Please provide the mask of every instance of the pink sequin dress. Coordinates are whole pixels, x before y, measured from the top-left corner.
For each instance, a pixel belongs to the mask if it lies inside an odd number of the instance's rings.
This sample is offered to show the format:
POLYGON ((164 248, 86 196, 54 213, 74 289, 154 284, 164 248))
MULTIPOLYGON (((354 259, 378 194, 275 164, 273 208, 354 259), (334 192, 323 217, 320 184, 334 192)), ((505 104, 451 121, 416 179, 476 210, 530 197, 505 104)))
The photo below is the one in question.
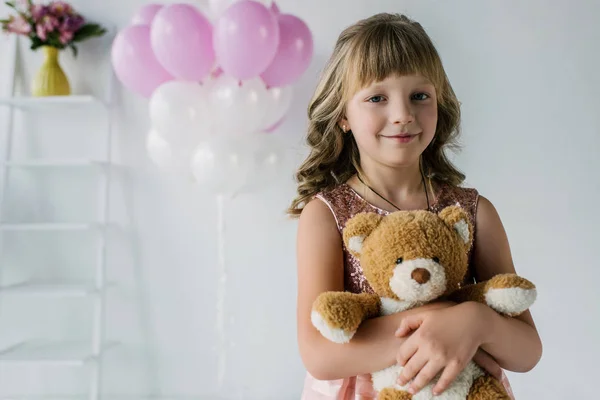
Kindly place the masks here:
MULTIPOLYGON (((330 381, 322 381, 316 379, 307 373, 301 400, 372 400, 376 398, 376 393, 371 383, 370 374, 330 381)), ((383 216, 390 212, 374 206, 368 202, 356 191, 347 184, 341 184, 333 188, 321 192, 315 196, 322 201, 329 207, 335 218, 340 234, 347 221, 359 212, 375 212, 383 216)), ((468 213, 474 228, 478 201, 478 192, 474 189, 457 187, 445 184, 439 184, 435 199, 431 205, 432 212, 439 212, 445 207, 459 203, 468 213)), ((344 282, 345 290, 354 293, 360 293, 365 292, 374 293, 362 272, 359 260, 354 257, 344 246, 344 282)), ((514 395, 505 374, 503 374, 502 381, 509 395, 514 400, 514 395)), ((470 272, 465 281, 472 281, 472 276, 470 272)), ((472 256, 472 248, 469 252, 469 260, 472 256)))

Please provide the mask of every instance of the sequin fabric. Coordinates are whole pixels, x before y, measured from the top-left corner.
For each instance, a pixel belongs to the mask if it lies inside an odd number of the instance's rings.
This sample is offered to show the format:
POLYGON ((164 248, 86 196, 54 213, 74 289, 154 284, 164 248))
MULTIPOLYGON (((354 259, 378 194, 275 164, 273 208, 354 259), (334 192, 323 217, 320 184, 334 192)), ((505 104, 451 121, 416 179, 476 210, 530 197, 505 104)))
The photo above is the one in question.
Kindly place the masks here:
MULTIPOLYGON (((336 220, 337 226, 340 233, 349 219, 360 212, 374 212, 384 216, 390 212, 379 208, 366 201, 360 194, 347 184, 342 184, 319 193, 315 196, 323 201, 330 209, 336 220)), ((432 211, 437 213, 447 206, 458 204, 466 210, 474 227, 478 197, 478 193, 476 189, 457 187, 445 184, 440 184, 437 189, 436 196, 430 205, 432 211)), ((343 251, 345 264, 344 268, 345 290, 354 293, 374 293, 362 271, 359 260, 350 253, 344 245, 343 251)), ((470 271, 464 282, 472 281, 472 275, 470 271)), ((469 260, 472 255, 472 249, 469 249, 469 260)))

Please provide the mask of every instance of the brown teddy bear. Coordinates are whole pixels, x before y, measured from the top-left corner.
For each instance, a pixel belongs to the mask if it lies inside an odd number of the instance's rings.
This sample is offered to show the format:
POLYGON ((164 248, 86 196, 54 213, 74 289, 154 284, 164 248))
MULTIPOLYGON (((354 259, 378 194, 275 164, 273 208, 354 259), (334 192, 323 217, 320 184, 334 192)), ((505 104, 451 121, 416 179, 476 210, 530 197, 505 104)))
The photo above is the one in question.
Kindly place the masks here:
MULTIPOLYGON (((364 275, 375 293, 324 292, 315 300, 311 316, 312 324, 328 339, 337 343, 348 343, 364 319, 401 312, 440 299, 447 299, 458 302, 477 301, 486 304, 503 315, 516 316, 528 309, 536 299, 536 288, 531 282, 514 274, 502 274, 484 282, 462 286, 468 267, 468 253, 473 241, 473 227, 466 213, 459 205, 444 208, 439 214, 427 211, 398 211, 384 216, 374 213, 360 213, 349 220, 343 230, 343 238, 346 248, 360 260, 364 275)), ((474 362, 470 362, 447 390, 435 399, 442 400, 474 400, 509 399, 499 382, 486 373, 474 362)), ((432 390, 438 377, 412 397, 397 381, 402 369, 398 364, 372 374, 373 385, 378 394, 378 400, 426 400, 434 398, 432 390)))

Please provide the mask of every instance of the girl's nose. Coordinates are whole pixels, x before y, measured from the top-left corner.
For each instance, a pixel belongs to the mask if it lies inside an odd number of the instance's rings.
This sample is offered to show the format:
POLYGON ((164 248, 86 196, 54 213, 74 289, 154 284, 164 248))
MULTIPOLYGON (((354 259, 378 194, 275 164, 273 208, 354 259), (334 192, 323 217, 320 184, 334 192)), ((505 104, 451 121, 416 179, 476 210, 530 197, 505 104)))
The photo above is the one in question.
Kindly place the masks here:
POLYGON ((405 102, 400 102, 393 106, 394 111, 391 119, 393 124, 402 125, 406 125, 410 123, 414 122, 414 114, 410 105, 405 102))

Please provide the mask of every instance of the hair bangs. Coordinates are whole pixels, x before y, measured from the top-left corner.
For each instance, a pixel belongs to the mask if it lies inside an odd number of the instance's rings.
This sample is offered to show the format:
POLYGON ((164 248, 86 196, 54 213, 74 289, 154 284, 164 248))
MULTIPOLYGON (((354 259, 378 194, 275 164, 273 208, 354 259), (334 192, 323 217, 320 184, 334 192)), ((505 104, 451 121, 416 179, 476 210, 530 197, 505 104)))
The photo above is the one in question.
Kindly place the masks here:
POLYGON ((348 55, 347 66, 344 76, 344 98, 347 100, 357 92, 375 82, 381 81, 391 76, 420 75, 430 80, 439 91, 444 78, 439 73, 444 70, 439 64, 436 50, 420 37, 403 25, 395 24, 380 24, 364 32, 356 40, 348 55))

